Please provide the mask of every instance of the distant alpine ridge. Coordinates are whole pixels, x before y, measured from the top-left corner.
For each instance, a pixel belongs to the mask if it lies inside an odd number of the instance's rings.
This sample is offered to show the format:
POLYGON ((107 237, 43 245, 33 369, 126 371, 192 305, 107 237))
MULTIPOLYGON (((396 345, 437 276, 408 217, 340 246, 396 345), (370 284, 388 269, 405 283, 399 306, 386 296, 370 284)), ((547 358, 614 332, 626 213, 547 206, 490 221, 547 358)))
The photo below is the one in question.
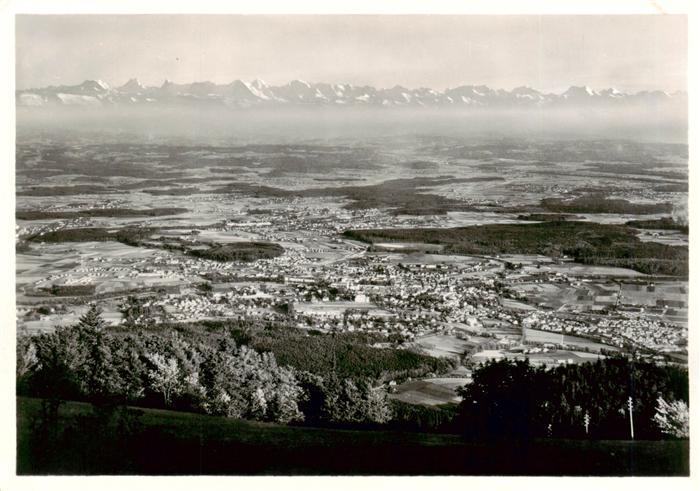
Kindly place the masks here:
POLYGON ((39 89, 20 90, 16 92, 17 106, 41 106, 56 105, 73 106, 148 105, 159 106, 182 105, 216 105, 237 108, 275 106, 364 106, 387 107, 411 106, 438 107, 452 106, 493 107, 578 106, 621 104, 660 104, 674 100, 688 104, 685 92, 644 91, 635 93, 623 93, 613 88, 597 91, 585 86, 573 86, 560 94, 546 93, 524 86, 511 90, 493 89, 483 85, 465 85, 440 91, 428 88, 409 89, 398 85, 391 88, 378 89, 370 86, 357 86, 349 84, 308 83, 297 79, 280 86, 271 86, 258 79, 251 82, 236 80, 227 84, 216 84, 208 81, 185 84, 177 84, 167 80, 160 87, 146 87, 134 78, 119 87, 113 87, 100 80, 87 80, 79 85, 67 86, 51 86, 39 89))

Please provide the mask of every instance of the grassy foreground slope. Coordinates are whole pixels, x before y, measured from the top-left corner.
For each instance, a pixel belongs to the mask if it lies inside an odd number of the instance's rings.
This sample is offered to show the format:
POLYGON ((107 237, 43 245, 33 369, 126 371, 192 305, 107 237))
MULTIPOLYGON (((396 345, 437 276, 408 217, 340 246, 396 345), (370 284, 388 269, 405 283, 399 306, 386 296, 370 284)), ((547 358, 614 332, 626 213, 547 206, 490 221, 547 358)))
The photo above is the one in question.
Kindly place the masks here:
POLYGON ((634 229, 625 225, 619 225, 566 221, 561 220, 529 224, 496 224, 451 228, 384 229, 350 230, 345 232, 345 237, 370 243, 391 241, 402 242, 422 242, 444 245, 445 254, 484 255, 507 254, 538 254, 556 257, 566 255, 583 264, 603 265, 629 268, 648 274, 686 276, 688 272, 688 248, 641 241, 634 229))
POLYGON ((545 440, 522 443, 510 441, 482 443, 466 443, 458 436, 382 431, 356 431, 286 426, 161 410, 139 409, 140 415, 124 425, 109 418, 95 416, 90 404, 69 402, 62 405, 50 439, 37 437, 36 424, 41 411, 40 399, 17 398, 18 415, 17 474, 212 474, 335 474, 418 475, 422 474, 475 475, 689 475, 688 441, 595 441, 545 440))

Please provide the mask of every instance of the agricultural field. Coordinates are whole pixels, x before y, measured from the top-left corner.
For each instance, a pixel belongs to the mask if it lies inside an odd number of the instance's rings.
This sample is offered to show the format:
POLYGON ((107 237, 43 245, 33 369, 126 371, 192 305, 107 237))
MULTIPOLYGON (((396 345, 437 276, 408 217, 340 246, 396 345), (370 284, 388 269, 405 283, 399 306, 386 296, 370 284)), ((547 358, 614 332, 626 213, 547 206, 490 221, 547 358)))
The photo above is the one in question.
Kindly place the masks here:
POLYGON ((469 349, 475 345, 475 341, 461 339, 457 337, 448 335, 440 335, 436 334, 417 338, 414 345, 422 351, 436 357, 460 357, 469 349))
POLYGON ((395 392, 390 392, 390 398, 411 404, 415 404, 431 406, 452 403, 458 403, 462 400, 455 392, 457 388, 461 387, 470 382, 470 378, 430 378, 407 382, 395 387, 395 392))
POLYGON ((595 352, 602 350, 607 350, 616 351, 615 347, 608 345, 597 343, 587 339, 575 336, 552 332, 543 331, 531 329, 525 329, 525 335, 527 340, 536 343, 558 345, 562 344, 580 348, 585 348, 595 352))

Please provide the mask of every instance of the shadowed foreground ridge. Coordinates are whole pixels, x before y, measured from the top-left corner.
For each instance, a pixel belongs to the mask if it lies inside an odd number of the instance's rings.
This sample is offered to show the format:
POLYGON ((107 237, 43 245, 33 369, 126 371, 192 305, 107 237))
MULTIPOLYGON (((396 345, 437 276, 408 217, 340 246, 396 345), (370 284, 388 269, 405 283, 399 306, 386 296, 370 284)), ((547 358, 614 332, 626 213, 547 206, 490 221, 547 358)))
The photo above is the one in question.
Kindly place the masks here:
POLYGON ((36 449, 27 438, 30 426, 41 411, 41 400, 18 397, 18 474, 166 474, 177 475, 200 474, 270 474, 293 475, 316 474, 425 475, 522 475, 683 476, 689 473, 688 440, 647 441, 601 441, 559 440, 465 442, 458 436, 363 430, 359 431, 284 426, 154 409, 130 409, 131 415, 112 414, 110 424, 100 427, 102 415, 95 415, 88 404, 68 402, 59 409, 60 430, 65 434, 49 455, 42 451, 43 459, 32 458, 36 449))

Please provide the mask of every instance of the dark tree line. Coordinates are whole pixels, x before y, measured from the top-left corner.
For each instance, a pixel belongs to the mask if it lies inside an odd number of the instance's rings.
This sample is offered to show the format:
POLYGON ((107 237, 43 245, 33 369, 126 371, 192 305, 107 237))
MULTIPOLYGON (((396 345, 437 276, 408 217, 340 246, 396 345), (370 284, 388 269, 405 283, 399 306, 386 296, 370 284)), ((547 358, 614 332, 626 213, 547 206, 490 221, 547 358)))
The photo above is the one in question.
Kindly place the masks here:
POLYGON ((420 242, 444 245, 444 253, 472 255, 517 254, 539 254, 555 257, 568 256, 583 264, 604 265, 631 268, 647 274, 686 276, 688 272, 688 248, 652 242, 644 242, 639 239, 634 228, 626 225, 602 224, 586 222, 556 220, 529 224, 494 224, 453 228, 374 229, 360 230, 349 230, 343 233, 346 237, 370 243, 389 241, 404 242, 420 242))
POLYGON ((522 438, 549 437, 611 439, 630 439, 629 400, 631 396, 635 437, 642 439, 658 439, 664 436, 654 418, 658 409, 658 399, 688 402, 688 370, 672 366, 662 366, 620 358, 610 358, 580 365, 565 365, 549 369, 533 366, 524 361, 500 361, 486 364, 473 372, 473 383, 459 390, 463 398, 459 412, 459 425, 468 436, 474 438, 522 438))
POLYGON ((206 249, 193 249, 188 251, 188 254, 197 257, 222 262, 240 261, 245 262, 252 262, 261 259, 271 259, 279 256, 284 253, 284 248, 278 244, 262 242, 233 242, 235 243, 213 245, 206 249))
POLYGON ((186 338, 174 329, 139 329, 111 331, 105 326, 98 308, 93 305, 76 326, 58 327, 54 332, 32 337, 19 336, 17 347, 17 394, 43 398, 54 416, 61 401, 74 400, 90 402, 98 406, 135 405, 191 411, 237 418, 284 423, 308 421, 321 421, 329 423, 383 423, 390 418, 390 406, 383 392, 374 390, 369 379, 340 379, 333 374, 326 378, 287 366, 280 366, 272 352, 259 352, 243 344, 238 344, 226 333, 204 333, 186 338))
POLYGON ((445 358, 437 358, 403 349, 387 349, 375 348, 367 344, 384 339, 372 339, 371 335, 363 333, 335 333, 327 335, 307 336, 288 329, 277 329, 273 328, 253 334, 250 344, 257 350, 273 352, 280 363, 320 375, 334 374, 340 378, 349 378, 355 380, 368 378, 377 381, 401 380, 410 377, 423 377, 432 373, 443 373, 455 368, 453 361, 445 358))

